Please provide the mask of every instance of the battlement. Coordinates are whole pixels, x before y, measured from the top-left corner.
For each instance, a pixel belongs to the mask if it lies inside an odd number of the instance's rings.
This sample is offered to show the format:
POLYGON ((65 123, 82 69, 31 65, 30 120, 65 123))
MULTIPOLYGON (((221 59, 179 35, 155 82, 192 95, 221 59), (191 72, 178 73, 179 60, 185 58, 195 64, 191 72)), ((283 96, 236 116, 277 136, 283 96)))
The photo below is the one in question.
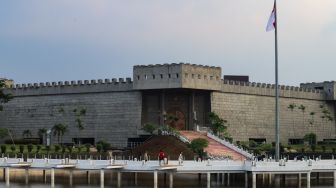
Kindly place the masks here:
POLYGON ((111 79, 85 80, 70 81, 66 81, 33 83, 14 84, 10 85, 9 89, 6 90, 6 92, 11 92, 16 96, 39 95, 67 94, 76 93, 89 93, 102 92, 119 91, 123 91, 132 90, 133 82, 131 78, 125 78, 127 79, 121 78, 117 79, 116 77, 111 79))
POLYGON ((187 63, 174 63, 170 64, 143 65, 137 65, 133 67, 133 71, 134 89, 144 90, 145 89, 154 89, 177 88, 187 88, 209 90, 219 90, 220 86, 221 68, 213 66, 191 64, 187 63))
MULTIPOLYGON (((268 96, 275 96, 275 84, 260 83, 252 82, 243 82, 235 81, 221 80, 222 82, 222 87, 221 92, 238 93, 255 95, 268 96)), ((318 100, 325 100, 325 95, 324 91, 319 90, 315 89, 299 87, 289 86, 284 85, 280 85, 278 86, 279 90, 279 93, 280 97, 297 98, 311 99, 318 100)))
POLYGON ((324 93, 326 101, 327 100, 336 100, 336 90, 335 92, 336 85, 335 81, 323 81, 325 82, 315 83, 316 82, 308 83, 301 83, 300 86, 304 88, 313 89, 319 90, 324 93))

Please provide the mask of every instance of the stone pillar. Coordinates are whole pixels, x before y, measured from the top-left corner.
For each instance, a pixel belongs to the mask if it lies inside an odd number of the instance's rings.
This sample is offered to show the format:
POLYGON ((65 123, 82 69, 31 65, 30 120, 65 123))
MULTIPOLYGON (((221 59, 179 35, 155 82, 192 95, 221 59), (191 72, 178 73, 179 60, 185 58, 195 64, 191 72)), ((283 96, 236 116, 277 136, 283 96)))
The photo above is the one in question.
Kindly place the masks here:
POLYGON ((256 188, 256 173, 252 172, 252 188, 256 188))
POLYGON ((336 171, 334 171, 333 174, 334 184, 334 188, 336 188, 336 171))
POLYGON ((117 180, 118 188, 122 187, 121 186, 121 173, 119 170, 117 173, 117 180))
POLYGON ((9 167, 6 167, 5 170, 5 176, 6 186, 9 187, 10 185, 10 171, 9 167))
POLYGON ((69 171, 69 185, 72 186, 73 184, 73 171, 71 168, 69 171))
POLYGON ((47 170, 43 169, 43 180, 45 184, 47 182, 47 178, 46 171, 47 170))
POLYGON ((154 172, 154 188, 158 188, 158 173, 156 169, 154 172))
POLYGON ((301 173, 299 173, 298 176, 298 183, 299 187, 301 187, 302 177, 301 173))
POLYGON ((25 184, 28 185, 29 181, 29 168, 25 168, 25 184))
POLYGON ((137 172, 134 173, 134 179, 136 187, 137 185, 137 172))
POLYGON ((87 180, 87 184, 91 185, 90 184, 90 171, 88 171, 86 172, 87 180))
POLYGON ((269 173, 269 185, 273 184, 272 183, 272 175, 273 174, 269 173))
POLYGON ((221 184, 220 183, 220 173, 217 173, 216 176, 217 185, 221 184))
POLYGON ((311 173, 309 171, 307 174, 307 188, 310 188, 310 183, 311 173))
POLYGON ((248 172, 245 172, 245 188, 248 188, 248 172))
POLYGON ((211 174, 209 171, 207 174, 207 188, 210 188, 211 184, 211 174))
POLYGON ((227 185, 230 186, 230 173, 227 173, 227 185))
POLYGON ((100 187, 103 188, 104 186, 104 169, 101 169, 100 172, 100 187))
POLYGON ((226 184, 225 183, 225 173, 222 173, 222 185, 226 184))
POLYGON ((173 188, 173 172, 170 172, 169 175, 169 188, 173 188))
POLYGON ((55 169, 53 168, 51 168, 51 187, 54 187, 55 185, 55 169))
POLYGON ((196 131, 197 127, 196 129, 196 119, 194 118, 198 118, 194 116, 196 115, 195 112, 195 91, 191 91, 189 98, 189 103, 190 103, 189 107, 188 111, 189 109, 189 115, 188 113, 189 119, 188 117, 189 124, 188 122, 188 127, 185 128, 188 130, 192 130, 196 131))

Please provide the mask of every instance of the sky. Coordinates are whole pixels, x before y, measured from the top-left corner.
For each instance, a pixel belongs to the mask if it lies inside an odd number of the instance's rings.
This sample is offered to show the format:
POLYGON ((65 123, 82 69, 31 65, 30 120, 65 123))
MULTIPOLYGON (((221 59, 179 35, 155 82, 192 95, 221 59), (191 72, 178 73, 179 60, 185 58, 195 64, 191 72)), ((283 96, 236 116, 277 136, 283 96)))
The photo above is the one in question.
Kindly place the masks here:
MULTIPOLYGON (((141 65, 185 62, 195 64, 218 66, 222 67, 222 75, 250 75, 250 82, 274 83, 274 32, 266 32, 265 28, 273 6, 273 0, 142 0, 17 0, 5 0, 0 2, 0 76, 12 79, 17 83, 31 83, 59 81, 84 80, 126 77, 132 77, 132 65, 141 65)), ((336 68, 336 0, 278 0, 279 82, 284 85, 299 85, 300 83, 336 80, 334 72, 336 68)))

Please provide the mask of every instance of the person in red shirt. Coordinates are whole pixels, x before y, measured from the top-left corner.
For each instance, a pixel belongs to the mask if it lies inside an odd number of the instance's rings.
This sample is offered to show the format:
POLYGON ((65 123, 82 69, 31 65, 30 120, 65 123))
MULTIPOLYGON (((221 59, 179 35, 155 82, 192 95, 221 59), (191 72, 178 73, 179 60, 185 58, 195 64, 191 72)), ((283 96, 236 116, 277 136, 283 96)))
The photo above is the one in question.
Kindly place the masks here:
POLYGON ((161 163, 164 159, 165 155, 162 149, 160 149, 158 157, 159 159, 159 163, 161 166, 161 163))

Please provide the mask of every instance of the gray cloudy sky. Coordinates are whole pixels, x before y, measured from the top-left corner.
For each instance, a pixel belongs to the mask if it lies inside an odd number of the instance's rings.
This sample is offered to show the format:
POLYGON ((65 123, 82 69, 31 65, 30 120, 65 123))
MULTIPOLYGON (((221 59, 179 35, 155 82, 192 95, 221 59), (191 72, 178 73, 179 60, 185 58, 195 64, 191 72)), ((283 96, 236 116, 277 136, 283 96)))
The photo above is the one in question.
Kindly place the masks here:
MULTIPOLYGON (((18 83, 108 78, 119 77, 130 77, 132 73, 132 66, 136 64, 155 64, 179 62, 187 62, 195 64, 204 64, 222 67, 223 74, 233 74, 250 75, 250 81, 274 83, 274 32, 265 33, 265 27, 273 6, 272 0, 129 0, 8 0, 0 2, 0 77, 12 78, 18 83)), ((301 82, 307 82, 329 80, 336 80, 334 72, 336 65, 336 0, 278 0, 280 84, 297 85, 301 82)))

